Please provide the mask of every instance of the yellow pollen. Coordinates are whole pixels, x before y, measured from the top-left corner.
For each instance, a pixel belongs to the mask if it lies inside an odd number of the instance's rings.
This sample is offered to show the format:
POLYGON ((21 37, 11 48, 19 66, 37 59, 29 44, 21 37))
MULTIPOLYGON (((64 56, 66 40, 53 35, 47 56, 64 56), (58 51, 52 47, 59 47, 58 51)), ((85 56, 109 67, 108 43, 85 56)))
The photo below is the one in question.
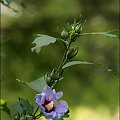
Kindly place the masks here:
POLYGON ((45 105, 45 107, 49 112, 52 108, 53 110, 54 103, 52 100, 49 104, 45 105))

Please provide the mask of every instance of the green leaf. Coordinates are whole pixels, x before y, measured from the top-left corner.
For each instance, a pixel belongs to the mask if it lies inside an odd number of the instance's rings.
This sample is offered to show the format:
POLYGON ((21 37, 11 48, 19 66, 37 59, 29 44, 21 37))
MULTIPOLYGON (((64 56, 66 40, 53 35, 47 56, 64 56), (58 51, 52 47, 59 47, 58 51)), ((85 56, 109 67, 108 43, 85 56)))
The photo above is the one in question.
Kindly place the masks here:
POLYGON ((38 79, 31 82, 25 82, 18 79, 16 79, 17 81, 21 83, 26 85, 34 90, 36 90, 38 92, 42 92, 43 88, 46 86, 47 86, 45 79, 45 76, 43 76, 39 78, 38 79))
POLYGON ((118 30, 113 30, 115 31, 110 31, 105 33, 104 35, 107 37, 115 37, 119 38, 120 36, 120 34, 118 30))
POLYGON ((6 100, 2 99, 0 99, 0 106, 1 110, 5 112, 9 115, 11 116, 10 111, 10 109, 8 108, 6 100))
POLYGON ((87 64, 97 65, 96 66, 100 67, 106 71, 107 72, 112 74, 110 75, 112 75, 118 79, 118 75, 111 69, 110 69, 103 64, 101 63, 92 62, 80 61, 74 61, 66 63, 63 67, 63 69, 74 65, 84 64, 88 65, 87 64))
POLYGON ((8 4, 12 3, 14 1, 12 0, 6 0, 8 4))
POLYGON ((73 61, 71 62, 66 63, 63 67, 63 69, 74 65, 85 64, 94 64, 89 62, 83 61, 73 61))
POLYGON ((52 37, 47 35, 37 34, 38 37, 34 39, 36 40, 33 41, 33 45, 35 43, 36 44, 35 47, 31 48, 32 52, 34 51, 38 53, 37 54, 40 52, 41 48, 41 47, 49 45, 51 43, 55 43, 56 42, 56 38, 52 37))
POLYGON ((42 92, 43 88, 47 85, 44 78, 46 78, 44 76, 39 78, 38 79, 31 82, 26 82, 26 86, 27 85, 31 88, 39 92, 42 92))
POLYGON ((12 118, 15 120, 31 120, 32 118, 33 111, 34 109, 33 105, 31 105, 28 101, 28 100, 21 98, 19 98, 19 102, 17 102, 13 105, 12 114, 12 118))
POLYGON ((31 105, 27 99, 19 98, 19 102, 22 108, 28 113, 32 115, 34 107, 31 105))
POLYGON ((69 118, 69 114, 65 114, 63 117, 65 118, 69 118))
POLYGON ((60 119, 55 118, 51 120, 64 120, 62 116, 60 119))
POLYGON ((45 79, 45 76, 43 76, 39 78, 38 79, 31 82, 25 82, 18 79, 15 79, 21 83, 26 85, 34 90, 36 90, 38 92, 42 92, 43 88, 46 86, 47 86, 45 79))
POLYGON ((15 102, 17 103, 13 104, 12 109, 13 107, 12 112, 12 116, 14 119, 15 120, 21 119, 20 118, 21 116, 24 112, 23 108, 21 107, 19 102, 15 102))
POLYGON ((112 30, 114 31, 102 32, 98 32, 88 33, 84 33, 80 35, 103 35, 109 38, 120 38, 120 32, 117 30, 112 30))
POLYGON ((70 110, 68 108, 68 111, 61 117, 65 118, 68 118, 69 116, 70 110))

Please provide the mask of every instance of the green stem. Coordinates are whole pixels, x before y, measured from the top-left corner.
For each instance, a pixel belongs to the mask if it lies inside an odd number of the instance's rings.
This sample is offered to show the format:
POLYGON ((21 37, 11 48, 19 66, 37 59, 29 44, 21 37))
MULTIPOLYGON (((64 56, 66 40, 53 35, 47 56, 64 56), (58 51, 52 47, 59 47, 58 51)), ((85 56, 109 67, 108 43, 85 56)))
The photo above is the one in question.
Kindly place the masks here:
POLYGON ((70 41, 66 50, 65 51, 61 61, 59 67, 58 66, 58 71, 60 71, 65 63, 66 63, 67 59, 67 56, 66 56, 72 42, 70 41))
MULTIPOLYGON (((59 67, 58 67, 58 72, 60 72, 62 70, 62 68, 66 62, 67 60, 67 53, 69 49, 72 42, 71 41, 69 43, 66 50, 65 50, 65 52, 64 52, 61 62, 60 63, 59 67)), ((59 78, 56 83, 55 83, 55 80, 52 80, 50 81, 49 86, 53 88, 55 86, 55 84, 57 84, 59 82, 59 78), (55 83, 55 84, 54 84, 55 83), (52 86, 53 85, 53 86, 52 86)))
POLYGON ((39 106, 38 106, 35 111, 33 115, 34 117, 37 112, 39 108, 39 106))
MULTIPOLYGON (((58 71, 61 71, 62 68, 66 62, 67 60, 67 53, 69 49, 72 42, 71 41, 69 42, 67 49, 65 51, 59 66, 59 64, 58 71)), ((56 83, 54 84, 54 80, 51 81, 50 83, 50 86, 53 88, 55 86, 55 84, 57 84, 59 82, 59 78, 56 83), (53 84, 54 84, 54 85, 53 84), (53 85, 53 86, 52 85, 53 85)))
POLYGON ((108 32, 93 32, 91 33, 83 33, 78 36, 89 35, 102 35, 108 32))
POLYGON ((42 113, 41 113, 36 116, 34 117, 38 119, 39 118, 42 116, 42 113))
POLYGON ((39 107, 38 105, 33 115, 31 116, 33 116, 31 120, 35 120, 36 118, 35 114, 36 114, 39 108, 39 107))

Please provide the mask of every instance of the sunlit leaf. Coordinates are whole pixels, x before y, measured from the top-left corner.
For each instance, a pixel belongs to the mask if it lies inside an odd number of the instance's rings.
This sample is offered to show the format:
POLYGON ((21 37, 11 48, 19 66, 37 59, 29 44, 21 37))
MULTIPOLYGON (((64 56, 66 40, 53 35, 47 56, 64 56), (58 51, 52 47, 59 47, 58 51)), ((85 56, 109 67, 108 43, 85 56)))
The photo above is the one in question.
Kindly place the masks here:
POLYGON ((34 51, 38 53, 37 54, 40 52, 41 48, 41 47, 46 46, 52 43, 55 43, 56 42, 56 38, 46 35, 38 34, 37 33, 38 37, 37 36, 33 42, 34 45, 35 43, 35 47, 31 48, 32 52, 34 51))
POLYGON ((66 63, 63 67, 63 69, 74 65, 85 64, 94 64, 89 62, 83 61, 73 61, 66 63))

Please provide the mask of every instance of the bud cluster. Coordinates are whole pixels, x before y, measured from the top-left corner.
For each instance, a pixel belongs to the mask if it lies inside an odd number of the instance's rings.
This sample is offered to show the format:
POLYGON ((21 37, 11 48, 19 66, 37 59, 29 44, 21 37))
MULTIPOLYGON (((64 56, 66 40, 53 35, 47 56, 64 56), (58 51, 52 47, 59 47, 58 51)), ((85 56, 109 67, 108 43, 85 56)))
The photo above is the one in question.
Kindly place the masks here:
POLYGON ((61 37, 66 44, 64 45, 66 46, 65 53, 64 52, 63 57, 59 66, 57 67, 59 68, 55 68, 48 74, 47 75, 47 79, 46 77, 47 84, 51 87, 55 85, 62 77, 63 70, 62 68, 65 64, 67 61, 68 60, 72 59, 73 58, 77 55, 78 51, 78 47, 72 47, 70 46, 71 44, 72 43, 76 41, 76 40, 80 35, 81 34, 83 25, 85 21, 84 22, 82 21, 76 22, 76 20, 74 20, 74 23, 70 25, 68 22, 67 27, 63 29, 61 33, 61 37))
POLYGON ((47 80, 46 80, 48 85, 52 85, 54 83, 52 82, 58 81, 60 81, 58 80, 62 78, 62 76, 63 70, 60 70, 59 72, 58 68, 54 68, 51 72, 47 74, 47 80))
POLYGON ((69 23, 66 29, 65 27, 61 33, 61 35, 62 39, 67 40, 65 39, 70 38, 70 39, 73 43, 77 38, 78 36, 79 38, 81 31, 82 33, 83 24, 84 26, 85 21, 82 21, 82 20, 78 22, 77 23, 75 19, 74 22, 74 24, 69 25, 69 23))

